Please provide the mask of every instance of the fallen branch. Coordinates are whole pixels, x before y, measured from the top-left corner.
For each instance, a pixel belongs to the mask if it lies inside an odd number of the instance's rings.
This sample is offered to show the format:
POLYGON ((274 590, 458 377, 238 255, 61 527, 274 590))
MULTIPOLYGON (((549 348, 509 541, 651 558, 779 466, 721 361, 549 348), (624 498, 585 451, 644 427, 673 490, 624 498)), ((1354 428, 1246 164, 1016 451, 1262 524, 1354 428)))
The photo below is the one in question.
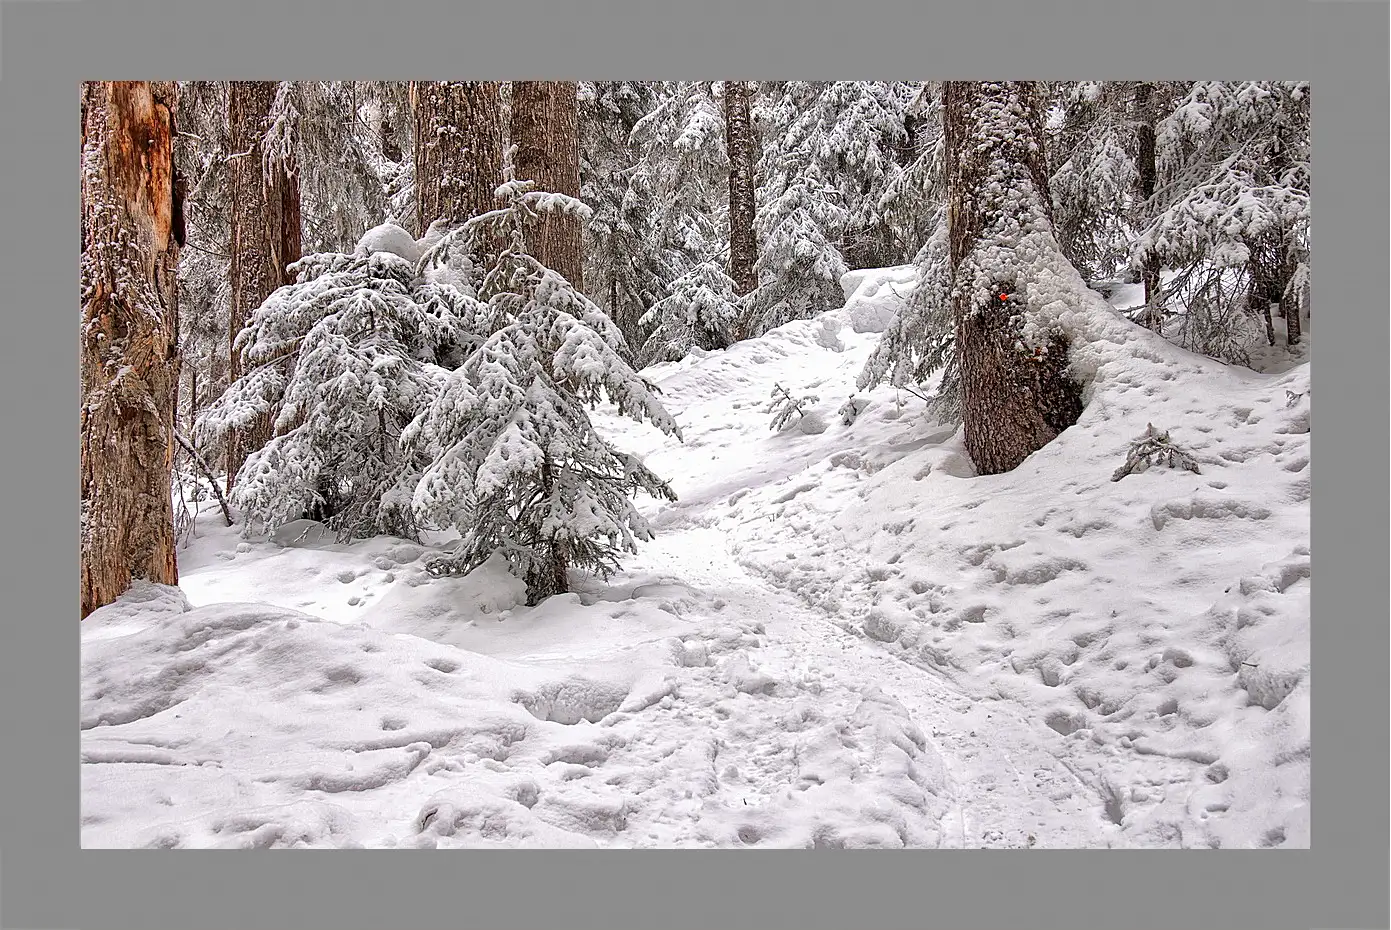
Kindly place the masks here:
POLYGON ((1194 473, 1200 473, 1198 464, 1189 454, 1171 443, 1168 431, 1159 432, 1150 423, 1144 435, 1132 442, 1125 462, 1112 476, 1112 481, 1118 481, 1130 474, 1144 471, 1153 464, 1161 464, 1176 468, 1182 468, 1194 473))
POLYGON ((231 527, 234 522, 228 504, 222 491, 205 461, 188 440, 180 433, 176 431, 175 437, 179 444, 189 455, 199 469, 209 481, 223 513, 227 526, 231 527))

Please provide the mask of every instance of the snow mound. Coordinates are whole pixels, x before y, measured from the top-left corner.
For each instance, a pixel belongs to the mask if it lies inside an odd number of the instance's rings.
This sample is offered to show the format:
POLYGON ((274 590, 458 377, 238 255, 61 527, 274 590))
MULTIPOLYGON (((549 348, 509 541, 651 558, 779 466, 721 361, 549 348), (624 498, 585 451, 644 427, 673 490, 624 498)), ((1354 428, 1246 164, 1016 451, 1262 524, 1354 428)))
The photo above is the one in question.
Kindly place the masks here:
POLYGON ((386 223, 367 230, 357 244, 354 251, 359 255, 370 255, 382 252, 391 253, 413 263, 418 262, 423 255, 427 245, 424 240, 416 241, 406 230, 395 224, 386 223))

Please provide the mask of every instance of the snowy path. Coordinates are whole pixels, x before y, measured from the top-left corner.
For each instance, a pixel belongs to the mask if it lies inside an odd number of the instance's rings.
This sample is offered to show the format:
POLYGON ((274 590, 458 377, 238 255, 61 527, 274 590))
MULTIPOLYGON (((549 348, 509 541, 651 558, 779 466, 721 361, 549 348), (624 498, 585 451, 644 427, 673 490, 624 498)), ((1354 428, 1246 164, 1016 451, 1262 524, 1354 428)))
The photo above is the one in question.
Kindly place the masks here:
POLYGON ((1095 791, 1080 782, 1046 746, 1047 737, 1037 731, 1037 724, 1021 718, 1006 703, 965 694, 940 675, 903 661, 875 642, 849 632, 792 596, 749 574, 729 550, 728 535, 721 530, 694 527, 668 532, 643 550, 648 568, 663 568, 692 587, 718 596, 728 604, 727 612, 761 621, 768 637, 759 652, 765 674, 790 678, 814 674, 836 678, 853 689, 876 687, 907 710, 910 721, 922 731, 945 776, 947 806, 941 814, 938 845, 945 847, 1105 847, 1104 802, 1095 791))

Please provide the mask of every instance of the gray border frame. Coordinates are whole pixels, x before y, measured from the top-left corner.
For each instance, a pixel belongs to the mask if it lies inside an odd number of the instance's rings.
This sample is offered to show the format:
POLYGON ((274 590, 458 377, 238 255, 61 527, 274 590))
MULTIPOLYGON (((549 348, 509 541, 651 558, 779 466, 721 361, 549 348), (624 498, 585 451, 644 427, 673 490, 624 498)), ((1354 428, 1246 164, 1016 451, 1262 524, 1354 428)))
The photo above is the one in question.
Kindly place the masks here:
POLYGON ((10 311, 4 364, 9 505, 25 519, 5 537, 23 548, 4 559, 6 610, 0 659, 4 755, 0 831, 0 925, 33 928, 402 928, 413 926, 620 928, 1127 927, 1388 927, 1388 796, 1387 591, 1379 581, 1389 547, 1380 519, 1384 455, 1358 455, 1359 440, 1384 441, 1362 422, 1385 423, 1387 188, 1387 4, 1258 0, 1154 3, 978 0, 949 10, 875 0, 812 7, 797 0, 692 0, 662 9, 652 0, 606 0, 585 10, 561 0, 507 0, 486 8, 442 2, 187 0, 177 3, 72 0, 5 5, 0 43, 0 304, 10 311), (230 853, 209 864, 195 855, 78 851, 75 545, 62 511, 77 483, 75 285, 78 226, 76 82, 92 78, 714 77, 726 74, 754 77, 1161 78, 1307 78, 1313 81, 1321 367, 1316 380, 1323 398, 1313 533, 1318 542, 1317 668, 1314 847, 1311 851, 1120 855, 1082 851, 1030 857, 992 853, 463 852, 272 856, 230 853))

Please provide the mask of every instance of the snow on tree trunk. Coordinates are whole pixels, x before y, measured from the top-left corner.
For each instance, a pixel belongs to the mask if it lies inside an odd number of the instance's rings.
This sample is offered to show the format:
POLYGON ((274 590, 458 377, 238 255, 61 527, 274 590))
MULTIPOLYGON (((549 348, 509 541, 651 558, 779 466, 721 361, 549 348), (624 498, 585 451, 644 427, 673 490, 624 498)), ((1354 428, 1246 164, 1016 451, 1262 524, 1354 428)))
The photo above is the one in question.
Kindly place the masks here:
POLYGON ((757 284, 754 268, 757 252, 753 226, 755 210, 754 143, 750 122, 748 85, 744 82, 726 81, 724 87, 726 145, 729 161, 729 239, 730 243, 729 276, 735 283, 737 296, 743 296, 754 290, 757 284))
MULTIPOLYGON (((516 146, 515 175, 518 179, 535 181, 540 190, 561 194, 578 199, 580 195, 577 94, 576 82, 524 81, 512 83, 510 131, 512 143, 516 146)), ((540 263, 562 275, 578 291, 583 291, 582 259, 582 221, 572 213, 553 213, 545 216, 528 245, 540 263)))
MULTIPOLYGON (((230 264, 229 383, 241 377, 245 368, 238 352, 230 349, 250 316, 275 289, 294 280, 287 267, 300 258, 300 199, 297 173, 292 159, 269 158, 264 145, 279 84, 266 81, 232 81, 228 89, 228 122, 232 154, 228 166, 230 185, 230 264)), ((226 462, 228 490, 247 455, 263 447, 272 434, 271 417, 267 416, 228 437, 226 462)))
POLYGON ((173 228, 173 139, 177 86, 174 82, 89 82, 83 85, 81 202, 82 206, 81 455, 81 617, 124 594, 134 579, 176 585, 177 571, 170 486, 178 373, 176 269, 179 251, 173 228))
POLYGON ((1026 82, 948 82, 944 88, 950 259, 953 277, 952 300, 966 448, 980 474, 1008 472, 1077 420, 1081 410, 1081 388, 1067 375, 1069 338, 1048 316, 1057 297, 1044 304, 1038 267, 1064 265, 1076 275, 1059 251, 1051 230, 1047 173, 1043 156, 1043 113, 1037 88, 1026 82))
POLYGON ((441 218, 457 224, 499 206, 494 193, 503 180, 500 87, 498 82, 457 81, 451 82, 411 82, 410 100, 415 117, 415 177, 417 209, 415 235, 423 236, 432 222, 441 218))

